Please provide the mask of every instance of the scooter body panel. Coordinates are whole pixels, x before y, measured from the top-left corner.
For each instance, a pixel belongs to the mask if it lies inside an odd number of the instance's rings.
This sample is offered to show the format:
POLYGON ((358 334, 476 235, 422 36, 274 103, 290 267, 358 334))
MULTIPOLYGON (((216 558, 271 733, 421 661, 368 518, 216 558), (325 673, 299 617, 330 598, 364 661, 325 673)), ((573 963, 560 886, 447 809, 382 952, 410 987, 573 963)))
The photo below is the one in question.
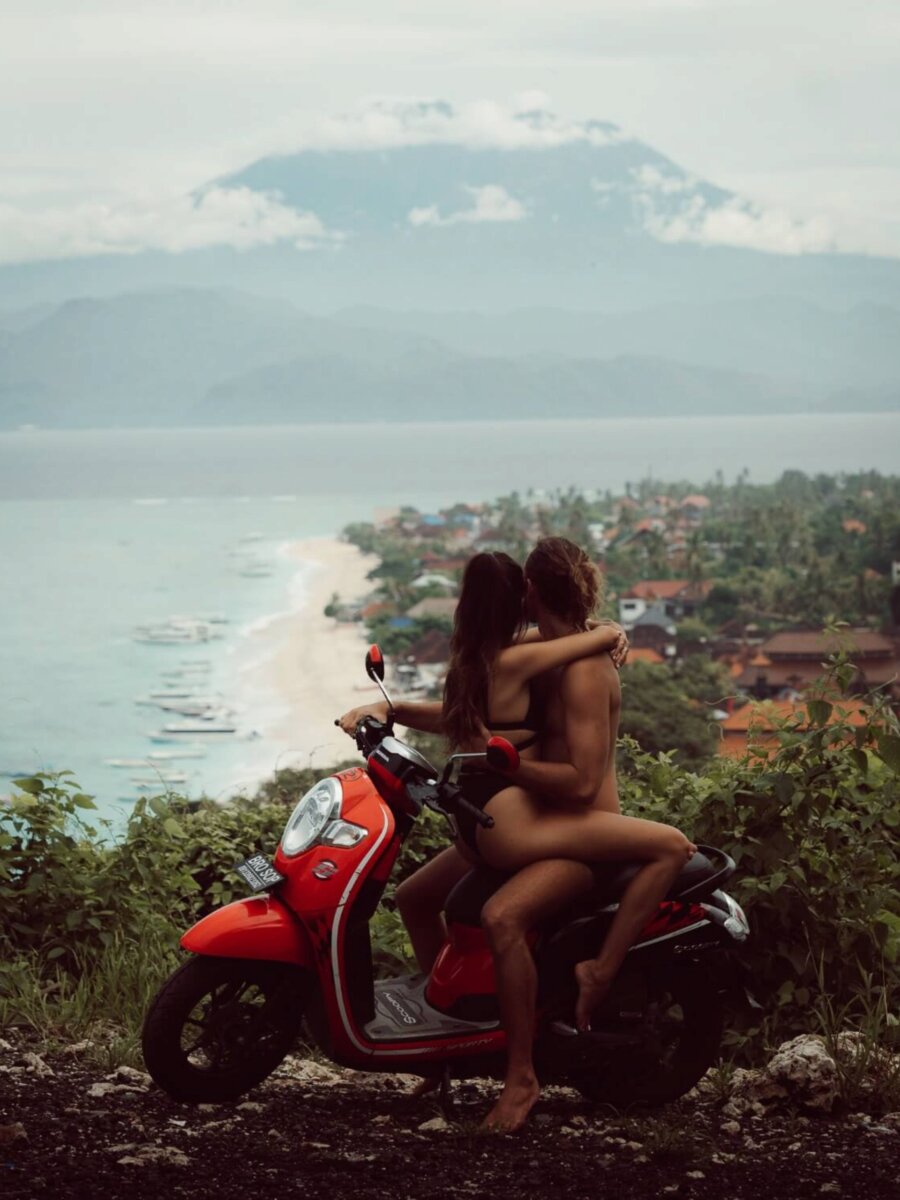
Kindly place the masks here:
MULTIPOLYGON (((381 867, 381 862, 373 864, 372 858, 386 849, 394 838, 397 823, 389 808, 381 799, 365 772, 354 768, 338 775, 343 791, 342 818, 365 829, 368 834, 354 847, 340 847, 318 844, 298 855, 286 856, 280 845, 274 857, 274 867, 287 878, 279 887, 279 896, 302 920, 332 916, 347 900, 363 872, 369 877, 381 867)), ((386 882, 390 867, 383 876, 386 882)))
POLYGON ((264 895, 236 900, 208 914, 187 931, 181 939, 182 947, 191 952, 207 956, 281 961, 311 968, 314 961, 310 940, 303 926, 276 897, 264 895))

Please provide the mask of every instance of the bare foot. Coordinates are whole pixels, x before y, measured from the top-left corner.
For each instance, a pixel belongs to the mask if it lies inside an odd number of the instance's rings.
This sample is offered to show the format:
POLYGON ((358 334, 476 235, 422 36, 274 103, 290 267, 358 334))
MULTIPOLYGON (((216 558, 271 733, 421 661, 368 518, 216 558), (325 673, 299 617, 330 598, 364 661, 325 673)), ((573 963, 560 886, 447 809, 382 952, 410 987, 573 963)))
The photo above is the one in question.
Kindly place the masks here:
POLYGON ((580 1031, 590 1030, 590 1017, 608 993, 612 980, 603 970, 595 960, 586 960, 575 965, 575 973, 579 991, 575 1011, 575 1024, 580 1031))
POLYGON ((521 1129, 539 1096, 540 1090, 536 1077, 532 1075, 521 1080, 507 1081, 500 1096, 480 1127, 488 1131, 500 1133, 513 1133, 521 1129))
POLYGON ((413 1098, 419 1098, 435 1091, 440 1087, 440 1079, 431 1076, 421 1078, 409 1095, 413 1098))

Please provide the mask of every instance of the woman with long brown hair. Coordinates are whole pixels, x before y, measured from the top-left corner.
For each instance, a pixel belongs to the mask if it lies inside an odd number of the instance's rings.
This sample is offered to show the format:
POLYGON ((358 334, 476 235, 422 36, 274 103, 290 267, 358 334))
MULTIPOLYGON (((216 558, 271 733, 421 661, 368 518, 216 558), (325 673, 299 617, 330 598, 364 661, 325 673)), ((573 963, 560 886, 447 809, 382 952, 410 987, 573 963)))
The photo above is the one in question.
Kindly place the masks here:
MULTIPOLYGON (((617 627, 586 629, 600 596, 600 575, 585 553, 565 538, 545 538, 531 551, 525 569, 527 606, 539 627, 522 636, 518 567, 505 555, 476 555, 466 568, 456 615, 443 705, 397 705, 395 718, 411 727, 445 732, 460 750, 482 750, 489 735, 503 731, 520 748, 520 767, 511 775, 484 769, 466 772, 460 782, 468 798, 495 819, 491 830, 463 821, 455 849, 445 851, 398 887, 397 899, 422 968, 428 971, 445 937, 439 912, 449 891, 472 863, 480 860, 513 876, 486 904, 482 919, 496 957, 498 996, 508 1041, 508 1068, 504 1091, 485 1123, 491 1128, 519 1128, 540 1093, 531 1058, 536 987, 524 931, 559 898, 551 893, 581 864, 635 860, 647 863, 626 888, 598 958, 577 964, 576 1024, 585 1029, 635 939, 696 847, 671 826, 620 815, 615 772, 615 750, 620 698, 617 671, 608 653, 620 633, 617 627)), ((378 706, 353 710, 340 720, 348 734, 368 711, 384 719, 388 714, 378 706)))
MULTIPOLYGON (((491 734, 502 734, 516 745, 523 762, 538 758, 543 719, 543 691, 540 676, 586 655, 623 656, 628 644, 619 626, 611 622, 545 643, 536 631, 526 631, 526 580, 521 566, 503 552, 474 554, 464 571, 451 639, 451 654, 443 702, 395 702, 393 717, 399 724, 422 731, 444 734, 455 751, 481 752, 491 734)), ((470 843, 444 850, 397 887, 396 900, 421 968, 428 972, 446 937, 442 911, 447 894, 478 860, 477 847, 470 843)), ((473 802, 485 805, 497 791, 509 788, 510 781, 491 771, 466 772, 465 791, 473 802)), ((387 705, 379 703, 354 708, 340 718, 341 727, 351 736, 365 714, 387 720, 387 705)))

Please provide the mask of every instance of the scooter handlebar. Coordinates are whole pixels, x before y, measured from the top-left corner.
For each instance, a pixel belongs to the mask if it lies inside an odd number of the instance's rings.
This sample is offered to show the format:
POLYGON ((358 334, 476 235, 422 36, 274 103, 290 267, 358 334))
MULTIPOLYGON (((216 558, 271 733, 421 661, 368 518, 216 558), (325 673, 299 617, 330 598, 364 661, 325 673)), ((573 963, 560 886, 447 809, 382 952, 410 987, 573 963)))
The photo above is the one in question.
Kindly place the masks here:
POLYGON ((456 805, 457 809, 464 810, 482 827, 488 829, 493 828, 495 823, 493 818, 467 800, 460 794, 456 801, 456 805))

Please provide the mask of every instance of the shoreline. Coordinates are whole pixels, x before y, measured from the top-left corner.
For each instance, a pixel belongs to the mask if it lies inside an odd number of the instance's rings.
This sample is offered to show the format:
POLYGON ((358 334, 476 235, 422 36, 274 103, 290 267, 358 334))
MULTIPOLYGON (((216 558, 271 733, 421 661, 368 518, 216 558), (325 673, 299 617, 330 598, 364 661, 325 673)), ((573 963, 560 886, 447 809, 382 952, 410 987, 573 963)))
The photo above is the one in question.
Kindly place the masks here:
POLYGON ((278 769, 316 767, 325 769, 357 754, 353 743, 334 724, 335 718, 352 706, 381 697, 364 673, 364 656, 368 644, 363 623, 344 623, 325 616, 323 610, 335 592, 343 602, 355 602, 370 592, 372 584, 366 577, 379 560, 332 535, 287 542, 282 552, 295 569, 289 585, 290 608, 251 623, 241 650, 237 676, 241 702, 261 738, 252 761, 237 770, 233 785, 228 789, 231 794, 252 792, 278 769))

